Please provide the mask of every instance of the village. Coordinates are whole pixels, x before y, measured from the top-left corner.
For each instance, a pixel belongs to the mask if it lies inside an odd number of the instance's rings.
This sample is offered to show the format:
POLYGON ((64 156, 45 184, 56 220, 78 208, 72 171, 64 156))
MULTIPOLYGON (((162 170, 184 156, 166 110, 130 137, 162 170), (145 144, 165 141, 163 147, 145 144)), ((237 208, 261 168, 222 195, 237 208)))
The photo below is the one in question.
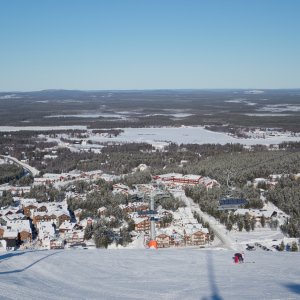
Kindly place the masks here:
MULTIPOLYGON (((184 175, 177 173, 164 174, 152 176, 151 184, 136 184, 131 187, 117 181, 123 176, 104 174, 101 170, 86 172, 74 172, 58 174, 45 174, 41 176, 36 176, 32 184, 28 186, 13 186, 6 184, 0 186, 0 196, 10 194, 13 198, 13 205, 0 208, 0 249, 5 250, 28 249, 49 249, 80 248, 89 249, 97 246, 91 236, 86 233, 94 225, 104 222, 110 224, 109 247, 146 248, 150 238, 150 221, 155 219, 155 236, 158 248, 181 247, 212 247, 219 241, 214 241, 216 232, 211 228, 209 222, 205 222, 193 208, 182 201, 178 200, 188 186, 201 186, 207 190, 221 186, 217 181, 208 177, 196 175, 184 175), (111 213, 111 208, 104 206, 99 206, 95 215, 87 216, 84 208, 71 209, 69 204, 75 201, 85 202, 89 194, 100 189, 99 181, 109 183, 112 187, 112 195, 121 195, 126 200, 119 204, 117 208, 121 215, 120 219, 111 213), (31 190, 42 186, 46 192, 48 188, 65 189, 64 197, 48 200, 27 197, 31 190), (167 198, 178 202, 176 207, 166 209, 158 202, 154 211, 150 209, 150 197, 161 199, 167 198), (121 233, 124 228, 129 231, 128 242, 120 245, 121 233), (78 192, 78 184, 89 183, 89 190, 78 192), (174 195, 179 198, 170 198, 170 195, 174 195)), ((274 206, 267 205, 262 209, 247 209, 243 208, 246 202, 240 202, 241 199, 225 199, 220 199, 219 210, 231 211, 239 215, 247 214, 259 224, 263 217, 269 225, 273 219, 280 225, 288 216, 274 206)), ((282 175, 270 175, 269 178, 258 178, 249 183, 255 187, 262 184, 270 186, 275 186, 282 175)), ((134 171, 147 169, 147 165, 141 165, 134 171)))
MULTIPOLYGON (((46 249, 58 249, 77 246, 90 247, 95 247, 94 242, 83 239, 86 227, 102 219, 109 220, 115 218, 107 213, 107 208, 103 206, 98 208, 98 218, 81 218, 83 209, 79 208, 71 212, 68 208, 67 200, 78 197, 84 199, 86 195, 77 193, 76 189, 67 191, 65 198, 55 202, 44 202, 39 199, 27 198, 26 195, 32 187, 41 186, 45 187, 54 186, 58 188, 80 181, 92 182, 100 178, 111 183, 115 178, 99 171, 76 174, 46 174, 42 177, 34 178, 33 186, 16 187, 5 185, 1 187, 0 194, 12 193, 14 206, 2 207, 0 211, 0 237, 2 249, 10 250, 31 248, 46 249)), ((208 229, 198 222, 189 207, 180 207, 175 211, 163 209, 160 205, 154 213, 156 220, 156 235, 158 247, 183 246, 203 246, 209 243, 210 237, 208 229)), ((113 184, 113 194, 124 194, 128 199, 134 199, 134 203, 128 200, 126 204, 120 204, 119 208, 134 224, 131 233, 132 240, 143 238, 143 244, 147 246, 147 240, 149 236, 150 223, 149 202, 144 201, 150 193, 154 195, 163 195, 163 191, 157 188, 158 184, 141 184, 132 189, 123 184, 113 184)), ((186 184, 203 184, 208 188, 218 184, 215 180, 198 176, 183 176, 179 174, 170 174, 171 178, 165 175, 153 177, 153 183, 166 183, 163 189, 176 187, 181 188, 186 184)), ((121 228, 112 228, 117 233, 121 228)), ((118 239, 116 233, 114 240, 118 239)), ((120 227, 125 226, 124 222, 120 227)))

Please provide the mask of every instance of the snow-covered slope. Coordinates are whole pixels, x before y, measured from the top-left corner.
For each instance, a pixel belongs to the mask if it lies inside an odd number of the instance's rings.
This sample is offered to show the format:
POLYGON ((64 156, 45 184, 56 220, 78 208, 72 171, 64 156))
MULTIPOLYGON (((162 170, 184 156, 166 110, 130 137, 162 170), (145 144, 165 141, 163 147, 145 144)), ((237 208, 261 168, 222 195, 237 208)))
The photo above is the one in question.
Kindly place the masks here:
POLYGON ((298 265, 300 257, 300 253, 262 252, 264 251, 246 252, 245 264, 234 264, 232 260, 233 252, 228 250, 219 251, 192 249, 180 249, 144 250, 80 250, 58 251, 15 252, 7 254, 0 254, 0 299, 7 299, 300 299, 300 273, 298 265))

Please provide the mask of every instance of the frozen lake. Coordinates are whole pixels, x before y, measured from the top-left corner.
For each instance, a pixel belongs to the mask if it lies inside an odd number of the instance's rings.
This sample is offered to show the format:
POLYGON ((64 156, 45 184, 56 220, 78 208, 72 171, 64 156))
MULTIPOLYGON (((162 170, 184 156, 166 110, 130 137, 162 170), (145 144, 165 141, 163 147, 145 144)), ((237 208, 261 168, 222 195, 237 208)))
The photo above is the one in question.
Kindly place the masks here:
MULTIPOLYGON (((253 138, 249 139, 232 137, 224 133, 220 133, 207 130, 202 127, 199 126, 195 127, 172 127, 150 128, 120 128, 124 131, 118 137, 91 136, 87 139, 100 142, 119 142, 123 143, 138 142, 144 142, 152 144, 159 142, 171 142, 181 144, 193 143, 198 144, 215 143, 213 144, 240 143, 246 145, 250 145, 261 144, 265 145, 274 144, 278 144, 284 141, 300 141, 300 136, 296 137, 282 136, 275 136, 264 138, 253 138)), ((37 126, 26 126, 22 127, 6 126, 0 126, 0 131, 3 132, 27 130, 35 131, 66 130, 78 129, 87 130, 86 126, 79 126, 47 126, 43 127, 37 126)))
POLYGON ((265 144, 263 145, 274 144, 278 144, 284 141, 300 141, 300 136, 296 137, 278 136, 271 137, 263 139, 264 138, 256 139, 238 139, 223 133, 214 132, 207 130, 202 127, 182 127, 178 128, 172 127, 164 127, 160 128, 123 128, 124 132, 119 135, 120 136, 109 138, 107 137, 93 136, 89 138, 94 141, 127 142, 146 142, 152 144, 158 142, 172 142, 180 144, 194 143, 198 144, 215 143, 213 144, 240 143, 246 145, 265 144))

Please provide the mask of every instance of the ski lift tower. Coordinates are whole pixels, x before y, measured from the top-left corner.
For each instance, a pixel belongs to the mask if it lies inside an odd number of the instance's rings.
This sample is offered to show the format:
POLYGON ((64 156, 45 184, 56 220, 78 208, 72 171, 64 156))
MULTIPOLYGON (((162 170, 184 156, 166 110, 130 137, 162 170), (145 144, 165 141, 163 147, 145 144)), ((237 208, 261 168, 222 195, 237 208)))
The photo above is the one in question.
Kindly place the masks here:
POLYGON ((150 219, 150 238, 149 245, 148 243, 149 248, 157 249, 156 233, 155 230, 155 213, 156 213, 154 209, 154 196, 152 192, 150 194, 150 209, 149 213, 150 219))

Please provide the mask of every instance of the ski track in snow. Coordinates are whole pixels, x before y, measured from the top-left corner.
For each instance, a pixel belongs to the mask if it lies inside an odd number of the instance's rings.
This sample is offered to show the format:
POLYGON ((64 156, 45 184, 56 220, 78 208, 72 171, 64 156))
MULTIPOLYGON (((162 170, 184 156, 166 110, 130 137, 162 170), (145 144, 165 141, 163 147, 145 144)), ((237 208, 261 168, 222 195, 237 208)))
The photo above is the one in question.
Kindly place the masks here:
POLYGON ((300 270, 295 262, 299 261, 300 253, 280 252, 266 252, 258 251, 246 253, 245 264, 234 264, 232 258, 234 251, 226 250, 173 249, 153 250, 139 249, 127 250, 82 250, 15 252, 10 253, 8 257, 4 254, 0 254, 0 299, 199 299, 203 300, 210 299, 300 299, 300 270))

